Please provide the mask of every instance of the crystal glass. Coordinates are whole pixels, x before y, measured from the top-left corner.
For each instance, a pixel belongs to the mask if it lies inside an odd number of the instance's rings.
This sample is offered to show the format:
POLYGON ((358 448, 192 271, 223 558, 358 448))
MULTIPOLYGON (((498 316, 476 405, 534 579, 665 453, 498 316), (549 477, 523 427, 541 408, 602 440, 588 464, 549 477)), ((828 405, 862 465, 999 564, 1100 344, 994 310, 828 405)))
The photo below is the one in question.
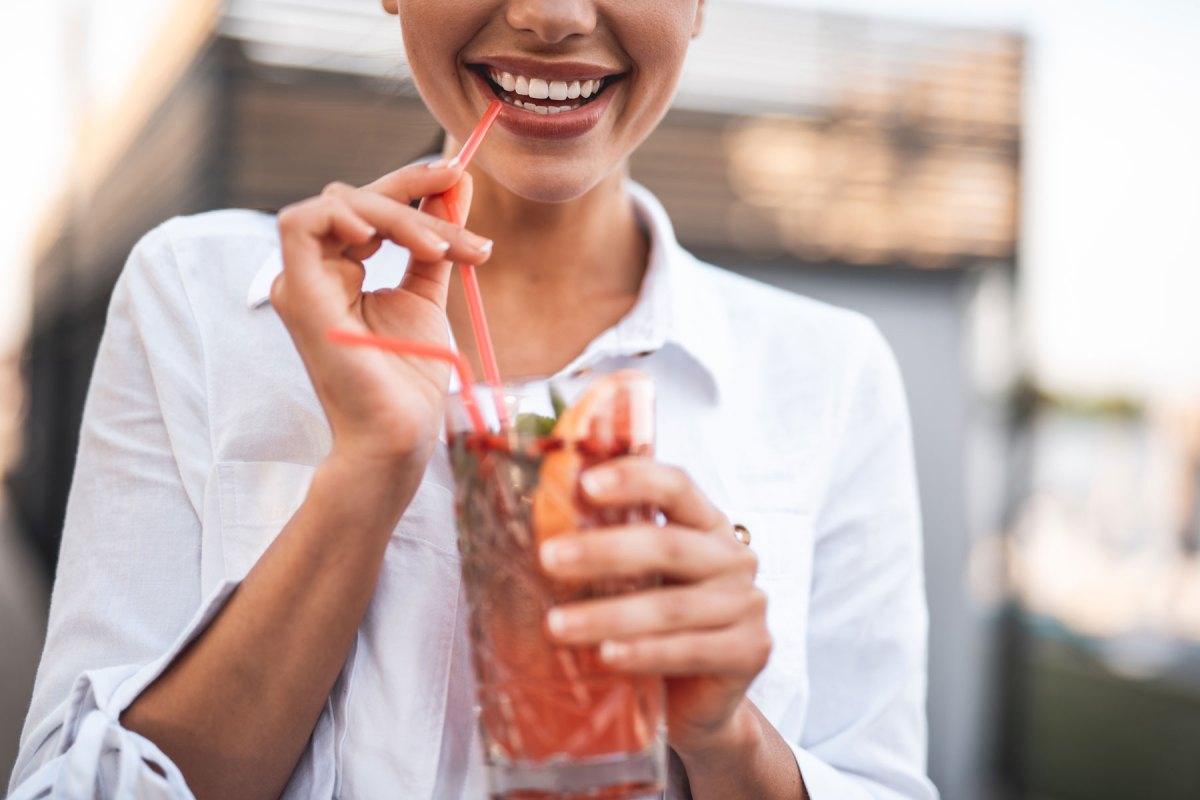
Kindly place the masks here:
POLYGON ((660 677, 616 674, 601 661, 596 647, 561 647, 547 635, 545 616, 554 605, 627 592, 653 585, 655 577, 583 583, 550 580, 540 568, 536 548, 550 537, 590 528, 654 520, 652 508, 598 509, 583 501, 578 490, 579 471, 612 457, 653 452, 653 386, 645 374, 624 371, 556 385, 554 396, 546 383, 507 386, 502 394, 510 425, 496 425, 497 401, 492 389, 478 386, 474 395, 479 408, 492 418, 487 432, 473 426, 461 394, 449 398, 447 426, 456 486, 456 508, 464 582, 470 610, 470 630, 478 712, 492 798, 658 798, 665 785, 664 687, 660 677), (569 405, 560 396, 577 399, 569 405))

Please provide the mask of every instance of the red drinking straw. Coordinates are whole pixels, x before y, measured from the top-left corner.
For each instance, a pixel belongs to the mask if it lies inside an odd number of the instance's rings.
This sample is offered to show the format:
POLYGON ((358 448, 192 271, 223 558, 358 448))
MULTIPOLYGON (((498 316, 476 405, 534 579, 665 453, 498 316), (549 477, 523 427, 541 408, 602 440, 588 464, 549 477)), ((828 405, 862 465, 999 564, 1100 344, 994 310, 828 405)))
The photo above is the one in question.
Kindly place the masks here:
POLYGON ((488 132, 502 110, 503 104, 501 100, 495 100, 490 103, 481 120, 458 154, 457 159, 465 168, 473 157, 488 132))
MULTIPOLYGON (((492 389, 501 426, 506 428, 509 422, 503 396, 502 383, 488 326, 474 264, 459 264, 474 335, 482 366, 485 379, 492 389)), ((479 124, 463 146, 457 158, 464 170, 469 163, 504 106, 501 100, 495 100, 489 106, 479 124)), ((451 223, 457 225, 464 225, 456 187, 442 194, 451 223)))
POLYGON ((448 362, 457 370, 462 388, 462 394, 464 405, 471 419, 472 424, 477 434, 484 435, 488 433, 486 423, 475 401, 474 392, 474 382, 469 363, 458 353, 447 348, 426 343, 373 334, 365 334, 353 332, 342 329, 332 328, 327 333, 328 339, 335 343, 354 346, 374 347, 402 355, 430 358, 448 362))

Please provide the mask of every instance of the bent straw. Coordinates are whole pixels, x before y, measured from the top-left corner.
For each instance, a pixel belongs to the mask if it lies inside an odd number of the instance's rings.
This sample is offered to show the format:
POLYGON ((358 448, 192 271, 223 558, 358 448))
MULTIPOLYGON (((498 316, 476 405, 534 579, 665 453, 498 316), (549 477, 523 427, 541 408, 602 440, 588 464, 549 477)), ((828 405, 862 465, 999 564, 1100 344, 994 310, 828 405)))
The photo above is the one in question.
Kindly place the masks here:
POLYGON ((501 111, 504 103, 499 100, 495 100, 490 103, 481 120, 458 154, 457 159, 464 168, 467 166, 501 111))
POLYGON ((327 330, 327 338, 332 342, 345 345, 372 347, 389 351, 397 354, 429 358, 448 362, 457 370, 462 388, 462 395, 464 404, 476 433, 482 435, 487 433, 487 427, 481 412, 476 404, 474 394, 474 382, 469 363, 458 353, 447 348, 420 342, 373 334, 365 334, 334 328, 327 330))
MULTIPOLYGON (((460 263, 459 267, 462 278, 474 335, 486 382, 492 387, 498 414, 502 428, 508 426, 507 410, 502 395, 502 383, 488 326, 474 265, 460 263)), ((457 159, 464 169, 469 163, 504 106, 501 101, 496 100, 491 103, 477 127, 461 149, 457 159)), ((464 225, 456 187, 442 194, 451 223, 457 225, 464 225)))

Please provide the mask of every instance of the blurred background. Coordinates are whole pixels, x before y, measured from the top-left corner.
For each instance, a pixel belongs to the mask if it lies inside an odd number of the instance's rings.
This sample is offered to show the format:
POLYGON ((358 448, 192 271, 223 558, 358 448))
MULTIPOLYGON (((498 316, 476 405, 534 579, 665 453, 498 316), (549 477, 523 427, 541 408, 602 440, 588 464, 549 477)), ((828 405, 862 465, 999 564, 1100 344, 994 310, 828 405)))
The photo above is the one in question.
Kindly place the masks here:
MULTIPOLYGON (((695 46, 674 109, 634 161, 634 175, 662 197, 685 244, 708 261, 871 315, 896 349, 910 391, 924 508, 930 613, 930 773, 948 800, 1200 798, 1200 356, 1200 2, 1181 0, 709 0, 707 30, 695 46)), ((271 209, 314 193, 333 177, 360 183, 433 148, 438 132, 407 79, 398 31, 374 0, 41 0, 0 9, 0 186, 0 682, 0 776, 9 773, 36 666, 85 393, 112 283, 136 238, 169 216, 231 206, 271 209)))

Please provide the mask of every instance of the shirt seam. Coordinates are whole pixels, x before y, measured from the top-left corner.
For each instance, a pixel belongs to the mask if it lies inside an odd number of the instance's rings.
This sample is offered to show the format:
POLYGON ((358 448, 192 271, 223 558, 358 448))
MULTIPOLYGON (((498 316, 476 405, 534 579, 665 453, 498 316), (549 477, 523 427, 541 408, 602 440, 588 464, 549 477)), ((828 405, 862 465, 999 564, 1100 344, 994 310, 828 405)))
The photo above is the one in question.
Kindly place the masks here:
POLYGON ((837 471, 839 467, 838 455, 846 443, 853 400, 853 387, 861 378, 865 365, 866 355, 860 346, 854 360, 847 360, 848 365, 838 385, 838 394, 834 399, 834 406, 838 411, 832 427, 834 432, 828 440, 827 461, 829 469, 825 471, 820 483, 820 491, 815 495, 822 499, 814 510, 813 525, 813 556, 820 536, 822 519, 825 515, 831 498, 830 493, 833 489, 837 471))
MULTIPOLYGON (((182 289, 188 313, 200 352, 204 385, 203 392, 205 420, 209 447, 208 462, 210 470, 215 460, 216 446, 214 430, 212 425, 211 390, 211 375, 207 349, 203 334, 196 315, 194 302, 180 266, 180 260, 171 237, 164 228, 163 234, 173 269, 182 289)), ((202 509, 199 516, 203 519, 202 509)))

